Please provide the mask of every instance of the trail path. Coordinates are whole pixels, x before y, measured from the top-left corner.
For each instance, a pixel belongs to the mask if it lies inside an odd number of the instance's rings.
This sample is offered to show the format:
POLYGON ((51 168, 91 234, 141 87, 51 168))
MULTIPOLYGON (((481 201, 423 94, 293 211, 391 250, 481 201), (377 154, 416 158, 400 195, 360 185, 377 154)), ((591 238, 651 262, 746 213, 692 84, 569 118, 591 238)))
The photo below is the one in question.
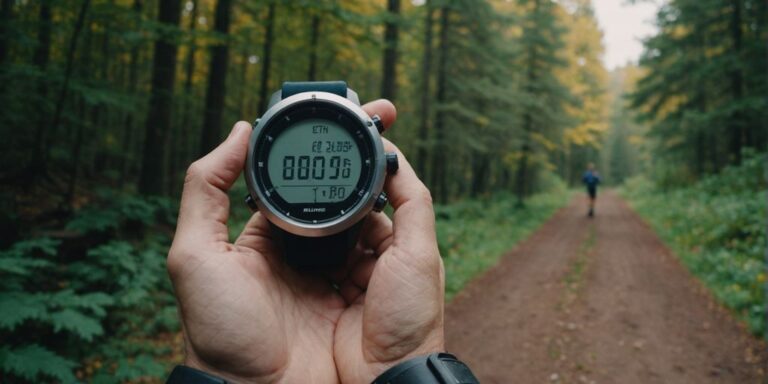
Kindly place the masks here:
POLYGON ((768 383, 768 358, 765 344, 752 337, 720 306, 663 245, 653 232, 616 194, 609 191, 599 196, 595 219, 586 218, 586 202, 580 197, 560 211, 529 239, 504 256, 497 266, 475 280, 449 304, 446 313, 447 348, 469 364, 482 383, 597 383, 768 383))

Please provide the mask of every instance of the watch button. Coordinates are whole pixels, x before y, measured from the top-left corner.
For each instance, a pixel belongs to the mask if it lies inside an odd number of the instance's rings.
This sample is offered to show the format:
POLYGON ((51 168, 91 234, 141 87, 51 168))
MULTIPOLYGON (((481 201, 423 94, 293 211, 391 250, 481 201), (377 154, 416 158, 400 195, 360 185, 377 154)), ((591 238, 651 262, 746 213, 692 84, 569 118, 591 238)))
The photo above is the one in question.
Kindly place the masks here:
POLYGON ((255 201, 249 193, 245 198, 245 203, 254 211, 258 211, 258 207, 255 201))
POLYGON ((385 154, 386 162, 387 173, 392 174, 398 173, 397 172, 399 168, 399 164, 397 154, 394 152, 390 152, 385 154))
POLYGON ((374 115, 372 118, 372 120, 377 129, 379 133, 382 133, 384 130, 384 126, 382 121, 379 115, 374 115))
POLYGON ((258 118, 255 120, 254 121, 252 125, 252 127, 256 127, 260 122, 260 118, 258 118))
POLYGON ((381 192, 377 198, 374 204, 373 209, 375 212, 381 212, 387 204, 388 203, 388 199, 385 192, 381 192))

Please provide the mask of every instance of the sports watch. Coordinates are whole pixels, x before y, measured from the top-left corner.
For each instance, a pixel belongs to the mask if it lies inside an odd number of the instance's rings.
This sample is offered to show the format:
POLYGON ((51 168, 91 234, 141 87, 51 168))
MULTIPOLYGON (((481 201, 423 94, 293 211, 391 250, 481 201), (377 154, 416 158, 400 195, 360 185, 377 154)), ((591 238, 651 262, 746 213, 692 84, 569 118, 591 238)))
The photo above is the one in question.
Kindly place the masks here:
POLYGON ((246 197, 246 204, 263 214, 271 224, 273 235, 288 264, 298 269, 316 269, 329 268, 343 264, 347 253, 355 246, 363 221, 370 212, 383 210, 388 201, 383 189, 386 175, 398 171, 397 154, 384 152, 380 131, 384 128, 379 116, 370 116, 361 108, 357 94, 342 81, 327 82, 286 82, 271 98, 268 109, 255 123, 249 143, 245 172, 245 178, 249 193, 246 197))

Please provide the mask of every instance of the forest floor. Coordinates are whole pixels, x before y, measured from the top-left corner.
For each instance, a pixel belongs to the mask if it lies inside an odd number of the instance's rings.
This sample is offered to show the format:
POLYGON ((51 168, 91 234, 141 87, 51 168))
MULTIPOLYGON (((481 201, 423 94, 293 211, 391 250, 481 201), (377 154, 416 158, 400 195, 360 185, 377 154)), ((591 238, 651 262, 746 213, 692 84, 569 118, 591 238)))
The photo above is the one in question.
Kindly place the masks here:
POLYGON ((754 337, 714 300, 702 284, 694 279, 635 212, 611 190, 599 195, 594 219, 586 217, 586 199, 580 196, 556 214, 538 231, 503 257, 499 264, 471 282, 446 308, 447 350, 456 352, 472 369, 482 383, 597 383, 768 383, 768 355, 765 343, 754 337))

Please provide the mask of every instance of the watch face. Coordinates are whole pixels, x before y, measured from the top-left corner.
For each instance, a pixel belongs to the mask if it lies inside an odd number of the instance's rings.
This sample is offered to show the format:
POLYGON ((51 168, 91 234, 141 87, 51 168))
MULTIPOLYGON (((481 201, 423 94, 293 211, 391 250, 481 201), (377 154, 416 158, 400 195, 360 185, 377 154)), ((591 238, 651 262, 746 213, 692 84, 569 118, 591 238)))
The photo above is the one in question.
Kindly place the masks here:
POLYGON ((370 191, 374 170, 374 145, 365 125, 359 118, 346 109, 331 103, 316 101, 308 101, 294 105, 273 116, 265 125, 256 143, 253 167, 257 186, 268 204, 284 215, 298 221, 313 224, 318 224, 334 220, 347 214, 365 198, 370 191))

